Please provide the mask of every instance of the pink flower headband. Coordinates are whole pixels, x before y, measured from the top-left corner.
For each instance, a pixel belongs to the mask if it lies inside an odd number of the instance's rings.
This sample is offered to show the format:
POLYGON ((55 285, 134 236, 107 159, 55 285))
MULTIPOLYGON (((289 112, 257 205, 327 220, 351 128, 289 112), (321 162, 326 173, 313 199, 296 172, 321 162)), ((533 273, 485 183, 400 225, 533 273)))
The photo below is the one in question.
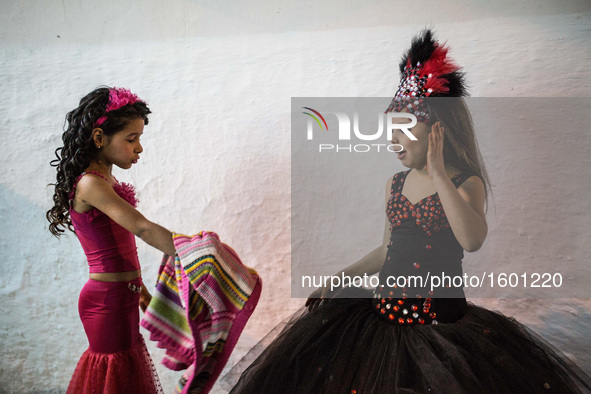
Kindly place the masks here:
MULTIPOLYGON (((137 102, 145 102, 140 99, 134 94, 130 92, 130 90, 122 88, 113 88, 109 90, 109 101, 106 108, 106 113, 120 108, 124 106, 129 104, 133 104, 137 102)), ((95 127, 97 127, 104 123, 108 116, 104 115, 98 119, 95 123, 95 127)))

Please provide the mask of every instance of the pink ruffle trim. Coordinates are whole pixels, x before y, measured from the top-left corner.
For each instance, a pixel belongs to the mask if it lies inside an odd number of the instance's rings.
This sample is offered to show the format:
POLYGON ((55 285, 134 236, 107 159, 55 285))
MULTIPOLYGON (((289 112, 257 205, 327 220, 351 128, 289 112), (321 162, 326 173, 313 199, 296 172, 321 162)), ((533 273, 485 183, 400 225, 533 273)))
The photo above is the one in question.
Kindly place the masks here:
POLYGON ((144 394, 163 393, 161 385, 153 362, 148 352, 142 336, 133 348, 126 351, 108 354, 104 353, 95 353, 88 349, 82 355, 77 365, 67 390, 67 394, 79 393, 88 394, 94 393, 115 394, 140 393, 144 394))
MULTIPOLYGON (((113 190, 122 198, 135 208, 136 208, 139 202, 136 196, 136 192, 134 186, 128 183, 120 182, 116 179, 117 184, 113 185, 113 190)), ((99 173, 93 171, 84 172, 78 176, 74 183, 73 188, 71 192, 69 197, 71 202, 74 196, 76 188, 78 182, 84 175, 89 174, 93 174, 99 176, 104 179, 108 182, 106 178, 99 173)), ((82 214, 85 215, 89 218, 93 219, 102 214, 102 212, 96 208, 82 214)))
POLYGON ((119 182, 113 186, 116 193, 134 207, 137 207, 139 200, 137 199, 134 186, 130 184, 122 182, 122 183, 119 182))

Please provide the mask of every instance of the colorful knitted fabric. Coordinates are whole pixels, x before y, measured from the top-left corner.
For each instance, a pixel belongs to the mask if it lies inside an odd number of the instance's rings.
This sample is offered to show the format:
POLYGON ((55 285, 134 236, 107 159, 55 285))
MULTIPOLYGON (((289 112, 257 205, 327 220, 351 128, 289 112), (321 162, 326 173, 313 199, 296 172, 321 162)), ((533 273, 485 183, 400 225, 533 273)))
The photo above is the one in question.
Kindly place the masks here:
POLYGON ((212 232, 201 232, 192 236, 173 233, 173 239, 177 253, 175 257, 164 255, 161 265, 155 291, 141 323, 142 326, 151 332, 150 339, 158 342, 158 347, 166 349, 166 355, 162 364, 173 370, 188 369, 177 386, 177 392, 187 393, 195 389, 201 389, 200 393, 208 393, 227 361, 246 323, 257 304, 260 294, 262 282, 255 270, 245 267, 233 249, 220 241, 218 235, 212 232))

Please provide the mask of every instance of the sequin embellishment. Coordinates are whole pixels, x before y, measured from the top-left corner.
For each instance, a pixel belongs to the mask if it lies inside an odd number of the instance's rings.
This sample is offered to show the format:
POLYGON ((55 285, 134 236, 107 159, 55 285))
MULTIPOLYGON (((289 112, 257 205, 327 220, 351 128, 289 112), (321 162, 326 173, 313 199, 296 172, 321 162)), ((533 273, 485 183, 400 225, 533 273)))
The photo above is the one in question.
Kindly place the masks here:
POLYGON ((382 294, 385 290, 384 286, 379 286, 375 291, 372 303, 375 307, 376 311, 379 310, 379 314, 385 319, 389 321, 396 322, 400 325, 429 324, 438 324, 435 319, 436 313, 430 309, 432 304, 432 298, 426 298, 421 305, 420 299, 405 298, 396 298, 388 297, 382 298, 382 294))
MULTIPOLYGON (((402 194, 402 190, 409 171, 399 173, 394 175, 390 196, 386 210, 390 223, 391 230, 400 225, 407 220, 413 220, 428 236, 441 231, 449 230, 450 227, 440 201, 437 193, 432 194, 413 204, 402 194)), ((451 180, 455 184, 463 179, 462 174, 456 174, 451 180)))

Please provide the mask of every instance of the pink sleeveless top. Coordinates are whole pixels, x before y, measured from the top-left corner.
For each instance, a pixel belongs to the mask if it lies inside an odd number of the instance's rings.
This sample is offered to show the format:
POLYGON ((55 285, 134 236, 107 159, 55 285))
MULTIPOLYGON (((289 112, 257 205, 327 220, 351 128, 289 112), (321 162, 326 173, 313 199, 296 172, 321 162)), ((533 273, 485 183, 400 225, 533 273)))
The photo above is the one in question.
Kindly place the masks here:
MULTIPOLYGON (((75 181, 70 197, 70 207, 69 211, 72 223, 78 238, 87 257, 90 273, 113 273, 139 270, 140 268, 135 240, 135 235, 116 223, 101 211, 95 208, 87 212, 81 213, 74 210, 72 204, 77 184, 81 177, 89 173, 100 176, 107 181, 102 175, 94 172, 83 172, 75 181)), ((130 184, 117 182, 113 187, 115 192, 133 206, 137 205, 134 188, 130 184)))

